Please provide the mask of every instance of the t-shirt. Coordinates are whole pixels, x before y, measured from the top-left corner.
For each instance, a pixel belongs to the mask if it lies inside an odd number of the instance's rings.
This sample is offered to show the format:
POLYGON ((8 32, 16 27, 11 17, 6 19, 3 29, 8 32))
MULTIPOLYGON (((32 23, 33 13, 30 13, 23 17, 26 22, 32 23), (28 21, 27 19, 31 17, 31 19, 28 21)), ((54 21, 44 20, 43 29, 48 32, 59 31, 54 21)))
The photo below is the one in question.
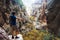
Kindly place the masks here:
POLYGON ((10 25, 16 25, 16 16, 12 15, 10 17, 10 25))

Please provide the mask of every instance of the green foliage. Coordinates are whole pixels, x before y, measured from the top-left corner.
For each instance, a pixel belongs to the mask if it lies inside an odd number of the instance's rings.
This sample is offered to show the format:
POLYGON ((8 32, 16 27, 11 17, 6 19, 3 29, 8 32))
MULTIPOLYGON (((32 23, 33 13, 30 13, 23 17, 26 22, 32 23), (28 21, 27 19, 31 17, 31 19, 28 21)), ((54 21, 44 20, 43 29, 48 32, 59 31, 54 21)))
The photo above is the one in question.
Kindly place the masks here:
POLYGON ((23 35, 24 39, 25 40, 54 40, 54 35, 50 34, 51 33, 44 31, 46 30, 41 30, 39 31, 35 29, 33 30, 32 30, 25 35, 23 35))

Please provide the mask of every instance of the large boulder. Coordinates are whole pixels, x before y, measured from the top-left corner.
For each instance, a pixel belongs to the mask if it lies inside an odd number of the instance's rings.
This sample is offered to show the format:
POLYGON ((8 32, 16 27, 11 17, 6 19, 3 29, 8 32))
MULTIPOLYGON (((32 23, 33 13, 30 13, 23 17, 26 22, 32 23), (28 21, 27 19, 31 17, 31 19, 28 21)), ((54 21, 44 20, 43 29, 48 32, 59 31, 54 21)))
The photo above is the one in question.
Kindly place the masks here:
POLYGON ((59 7, 60 1, 57 1, 53 7, 49 9, 49 12, 47 18, 48 24, 48 28, 50 31, 51 32, 55 34, 55 35, 59 35, 57 34, 60 33, 60 5, 59 7))

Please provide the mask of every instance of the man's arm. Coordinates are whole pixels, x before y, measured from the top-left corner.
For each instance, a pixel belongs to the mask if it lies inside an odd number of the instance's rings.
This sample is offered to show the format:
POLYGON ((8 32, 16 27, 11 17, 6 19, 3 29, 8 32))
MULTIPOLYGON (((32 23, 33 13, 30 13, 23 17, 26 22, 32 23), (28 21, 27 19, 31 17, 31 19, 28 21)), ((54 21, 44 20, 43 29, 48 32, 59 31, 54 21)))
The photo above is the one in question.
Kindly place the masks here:
POLYGON ((23 18, 17 17, 15 18, 21 21, 23 20, 23 18))

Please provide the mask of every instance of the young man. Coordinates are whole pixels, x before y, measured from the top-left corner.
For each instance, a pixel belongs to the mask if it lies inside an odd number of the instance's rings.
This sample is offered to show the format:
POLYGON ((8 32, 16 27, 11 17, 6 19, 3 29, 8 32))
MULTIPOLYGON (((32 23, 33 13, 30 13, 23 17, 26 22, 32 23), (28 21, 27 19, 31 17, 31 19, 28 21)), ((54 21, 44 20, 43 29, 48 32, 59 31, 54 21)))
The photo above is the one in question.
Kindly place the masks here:
POLYGON ((17 13, 13 12, 12 13, 10 17, 10 24, 12 31, 11 29, 12 34, 12 38, 14 38, 15 35, 17 39, 18 38, 17 35, 19 33, 18 29, 16 25, 16 19, 22 20, 22 18, 19 18, 14 15, 17 13))

